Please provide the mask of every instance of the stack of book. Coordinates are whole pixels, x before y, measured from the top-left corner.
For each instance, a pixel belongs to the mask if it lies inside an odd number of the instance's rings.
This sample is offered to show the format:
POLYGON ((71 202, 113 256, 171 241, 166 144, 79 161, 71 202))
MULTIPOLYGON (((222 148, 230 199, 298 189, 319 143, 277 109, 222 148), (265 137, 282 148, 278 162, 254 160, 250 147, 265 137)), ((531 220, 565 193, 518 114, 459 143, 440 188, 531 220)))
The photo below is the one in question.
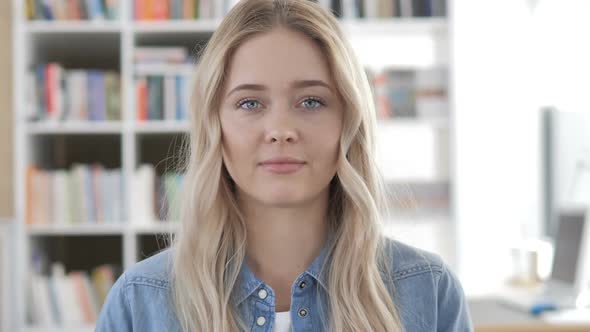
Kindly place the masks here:
POLYGON ((113 71, 91 70, 65 70, 59 63, 37 64, 35 69, 29 72, 27 78, 28 92, 28 121, 115 121, 121 119, 121 99, 120 78, 119 74, 113 71))
POLYGON ((26 0, 27 5, 26 10, 26 15, 29 20, 114 20, 118 18, 119 14, 119 0, 26 0))
MULTIPOLYGON (((113 265, 102 265, 94 268, 89 275, 86 271, 71 271, 66 274, 64 264, 55 262, 51 266, 51 273, 47 276, 38 271, 34 271, 29 280, 30 284, 28 321, 33 325, 43 327, 79 327, 85 325, 90 326, 95 323, 108 292, 121 272, 121 268, 113 265)), ((33 258, 33 267, 39 264, 39 255, 33 258)))
POLYGON ((173 172, 167 172, 161 175, 157 175, 153 165, 149 164, 142 164, 136 171, 133 178, 133 195, 135 202, 131 205, 135 208, 131 211, 132 215, 132 221, 137 224, 148 224, 156 222, 177 222, 179 219, 179 203, 182 186, 184 179, 184 174, 173 172))
POLYGON ((407 17, 441 17, 446 15, 446 0, 319 0, 323 5, 330 8, 337 17, 348 18, 370 18, 407 17))
POLYGON ((379 118, 384 119, 397 117, 414 118, 418 117, 423 118, 441 118, 448 115, 446 71, 440 68, 432 68, 434 69, 410 70, 388 69, 374 73, 368 70, 367 71, 372 88, 375 101, 376 110, 379 118))
POLYGON ((120 169, 106 169, 98 164, 84 165, 75 163, 70 170, 42 170, 34 165, 28 166, 26 174, 26 191, 27 195, 26 204, 27 209, 26 220, 27 224, 57 224, 66 225, 106 223, 119 223, 124 220, 123 211, 123 183, 120 169))
POLYGON ((180 47, 141 47, 136 49, 134 54, 136 105, 137 120, 141 122, 155 120, 178 121, 187 120, 190 94, 192 72, 195 68, 186 48, 180 47))
POLYGON ((211 19, 223 17, 239 0, 135 0, 134 14, 136 20, 176 20, 181 19, 185 20, 202 19, 211 19))

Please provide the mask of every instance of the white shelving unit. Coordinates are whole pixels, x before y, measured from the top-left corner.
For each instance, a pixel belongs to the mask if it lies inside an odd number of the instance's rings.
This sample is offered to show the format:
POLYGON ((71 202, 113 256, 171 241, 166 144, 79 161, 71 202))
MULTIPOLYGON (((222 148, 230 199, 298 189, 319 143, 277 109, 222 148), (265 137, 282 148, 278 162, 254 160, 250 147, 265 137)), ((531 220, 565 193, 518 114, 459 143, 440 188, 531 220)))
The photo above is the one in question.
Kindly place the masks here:
POLYGON ((11 276, 13 276, 11 267, 12 263, 13 241, 12 242, 13 228, 14 226, 12 221, 0 218, 0 332, 11 331, 12 322, 11 307, 11 300, 13 296, 13 288, 10 287, 13 281, 11 276))
MULTIPOLYGON (((141 158, 146 145, 158 141, 168 145, 189 129, 188 122, 164 122, 136 123, 133 81, 135 72, 132 57, 135 48, 139 46, 187 46, 192 52, 197 44, 205 44, 221 20, 154 22, 135 22, 132 18, 133 0, 120 0, 120 20, 113 22, 58 22, 28 21, 25 17, 25 1, 13 0, 14 111, 15 145, 16 262, 15 275, 17 295, 14 302, 15 326, 18 331, 52 331, 48 329, 26 325, 26 304, 27 278, 30 268, 30 250, 32 243, 41 238, 47 241, 65 241, 69 238, 80 237, 92 239, 91 245, 104 238, 120 244, 119 262, 125 270, 141 259, 146 239, 155 240, 155 235, 173 233, 178 225, 168 223, 146 224, 136 220, 122 220, 116 224, 97 224, 73 226, 61 225, 29 225, 25 224, 26 198, 25 185, 26 167, 35 160, 40 152, 37 143, 58 137, 63 140, 89 141, 89 149, 99 149, 103 146, 92 145, 107 137, 116 142, 121 155, 115 157, 120 165, 125 183, 125 211, 132 209, 131 175, 141 163, 154 161, 141 158), (25 77, 28 67, 39 62, 58 61, 66 66, 71 59, 78 61, 82 57, 88 57, 87 68, 101 64, 118 71, 121 76, 121 121, 98 123, 28 123, 25 118, 27 87, 25 77)), ((365 65, 374 67, 389 66, 404 68, 421 68, 435 66, 449 66, 447 27, 447 18, 394 18, 373 20, 343 20, 343 27, 365 65), (379 59, 372 58, 375 52, 362 52, 371 43, 381 50, 379 59), (421 54, 412 63, 411 52, 421 54), (397 47, 399 52, 386 53, 397 47), (386 45, 379 39, 384 38, 386 45)), ((410 130, 417 127, 428 130, 449 132, 452 128, 452 121, 447 118, 430 120, 397 120, 380 124, 380 130, 410 130)), ((447 213, 431 215, 421 219, 420 225, 429 228, 434 236, 442 231, 451 232, 452 210, 447 213)), ((437 242, 442 248, 434 248, 451 262, 454 254, 447 243, 437 242)), ((405 230, 416 222, 416 216, 407 215, 397 222, 405 230)), ((80 331, 93 330, 92 325, 68 329, 68 331, 80 331)), ((398 226, 392 225, 389 231, 395 235, 398 226)), ((443 180, 453 183, 450 175, 443 180)), ((409 179, 413 181, 429 181, 422 179, 409 179)), ((453 153, 447 143, 448 152, 453 153)), ((431 248, 430 244, 423 247, 431 248)))

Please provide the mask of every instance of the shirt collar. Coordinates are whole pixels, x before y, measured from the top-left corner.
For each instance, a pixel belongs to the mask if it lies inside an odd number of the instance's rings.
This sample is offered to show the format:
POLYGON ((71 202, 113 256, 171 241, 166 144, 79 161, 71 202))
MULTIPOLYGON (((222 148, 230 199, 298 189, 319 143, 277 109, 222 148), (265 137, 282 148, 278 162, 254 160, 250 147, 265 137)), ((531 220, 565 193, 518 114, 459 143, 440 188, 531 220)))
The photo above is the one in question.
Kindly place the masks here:
MULTIPOLYGON (((238 278, 237 291, 235 295, 236 306, 240 304, 261 286, 264 282, 257 277, 246 263, 247 261, 243 260, 238 278)), ((322 271, 323 264, 325 263, 332 237, 330 236, 322 248, 319 254, 305 272, 313 278, 327 291, 327 271, 325 267, 322 271)))

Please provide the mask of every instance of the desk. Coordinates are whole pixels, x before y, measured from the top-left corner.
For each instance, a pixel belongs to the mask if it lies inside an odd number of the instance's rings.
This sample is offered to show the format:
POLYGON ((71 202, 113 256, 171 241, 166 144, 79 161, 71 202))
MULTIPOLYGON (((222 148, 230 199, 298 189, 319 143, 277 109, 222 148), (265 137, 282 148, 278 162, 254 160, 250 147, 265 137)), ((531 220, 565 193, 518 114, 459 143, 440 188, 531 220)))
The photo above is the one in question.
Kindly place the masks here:
POLYGON ((484 298, 470 299, 468 302, 471 315, 476 332, 547 332, 551 331, 568 332, 590 332, 590 325, 585 326, 573 325, 556 325, 550 324, 524 312, 513 310, 505 306, 498 300, 492 297, 484 298))

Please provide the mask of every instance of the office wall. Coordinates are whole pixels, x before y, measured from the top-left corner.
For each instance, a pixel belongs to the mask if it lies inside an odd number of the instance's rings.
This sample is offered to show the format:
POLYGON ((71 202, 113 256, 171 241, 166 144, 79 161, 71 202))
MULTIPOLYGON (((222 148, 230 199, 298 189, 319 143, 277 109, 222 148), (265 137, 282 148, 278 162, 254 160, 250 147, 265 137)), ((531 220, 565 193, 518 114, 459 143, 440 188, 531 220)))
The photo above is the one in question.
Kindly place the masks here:
POLYGON ((530 91, 531 80, 535 78, 531 60, 530 48, 526 46, 531 38, 531 2, 510 0, 453 0, 451 10, 452 52, 455 71, 452 80, 452 98, 454 105, 455 184, 454 188, 458 262, 460 277, 468 295, 486 294, 494 290, 511 273, 510 246, 522 237, 534 236, 539 233, 541 202, 540 113, 534 102, 534 91, 530 91))
POLYGON ((13 142, 12 117, 13 113, 12 106, 12 93, 11 78, 12 72, 11 65, 12 43, 12 25, 11 16, 12 12, 11 1, 0 1, 0 46, 0 72, 1 76, 0 83, 0 217, 14 217, 13 206, 13 157, 12 148, 13 142))

